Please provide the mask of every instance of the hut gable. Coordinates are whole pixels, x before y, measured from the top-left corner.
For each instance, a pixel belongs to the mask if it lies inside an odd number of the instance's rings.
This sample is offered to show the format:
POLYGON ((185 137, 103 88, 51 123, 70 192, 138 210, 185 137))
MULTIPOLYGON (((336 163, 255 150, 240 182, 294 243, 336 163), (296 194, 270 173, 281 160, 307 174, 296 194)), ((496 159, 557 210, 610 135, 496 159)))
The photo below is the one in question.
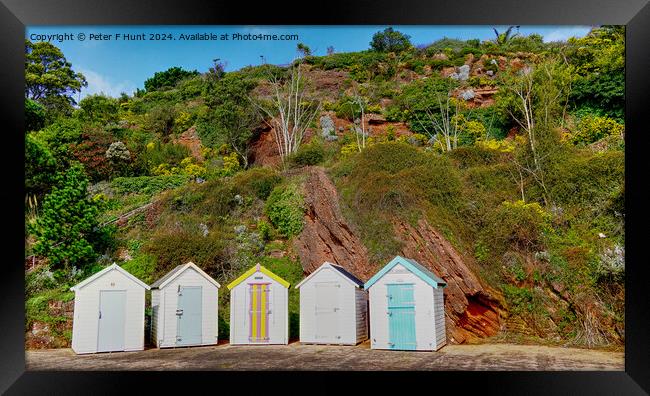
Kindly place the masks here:
POLYGON ((363 282, 350 273, 340 266, 329 262, 324 262, 317 270, 313 272, 308 276, 296 285, 295 288, 299 288, 310 280, 315 277, 317 273, 318 273, 324 269, 328 268, 332 269, 341 275, 343 279, 344 279, 353 286, 359 288, 363 287, 363 282))
POLYGON ((135 282, 135 283, 149 291, 150 287, 139 279, 115 263, 113 264, 96 273, 74 286, 69 289, 72 291, 77 291, 95 281, 111 271, 115 271, 119 272, 135 282))
POLYGON ((400 263, 401 265, 428 284, 437 289, 446 286, 446 282, 445 282, 415 260, 406 258, 397 255, 396 257, 366 282, 363 288, 368 289, 387 273, 400 263))
POLYGON ((236 279, 226 286, 230 290, 231 290, 257 272, 261 272, 277 282, 286 288, 290 287, 290 283, 275 274, 263 266, 259 264, 253 267, 236 279))
POLYGON ((192 269, 196 271, 207 280, 218 288, 221 288, 220 284, 192 262, 188 262, 188 263, 178 266, 173 269, 164 276, 156 281, 151 286, 152 289, 159 289, 164 287, 171 282, 187 269, 192 269))

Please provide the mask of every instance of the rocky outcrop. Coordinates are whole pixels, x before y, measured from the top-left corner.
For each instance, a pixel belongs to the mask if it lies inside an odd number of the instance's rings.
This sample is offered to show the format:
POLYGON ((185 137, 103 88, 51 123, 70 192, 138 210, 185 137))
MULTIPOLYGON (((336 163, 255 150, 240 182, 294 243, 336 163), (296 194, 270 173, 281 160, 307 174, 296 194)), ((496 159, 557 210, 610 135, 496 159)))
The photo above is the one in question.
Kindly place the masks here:
POLYGON ((196 130, 196 126, 192 126, 192 127, 183 132, 175 141, 175 143, 185 146, 190 150, 192 156, 199 161, 203 160, 203 156, 201 150, 201 141, 196 130))
POLYGON ((494 335, 500 330, 503 310, 498 293, 482 284, 470 266, 471 259, 463 256, 435 229, 424 219, 419 219, 417 226, 398 220, 394 221, 395 234, 402 241, 402 248, 401 255, 414 259, 431 270, 446 281, 448 286, 444 289, 445 301, 447 340, 451 343, 462 343, 494 335))
POLYGON ((368 253, 361 241, 355 234, 341 214, 337 190, 322 168, 318 167, 310 167, 307 171, 307 179, 303 186, 306 206, 305 223, 302 233, 294 240, 294 247, 300 258, 305 273, 310 273, 321 265, 324 261, 328 261, 339 264, 361 279, 366 281, 372 275, 373 271, 369 264, 368 253))
MULTIPOLYGON (((445 289, 445 301, 447 336, 449 343, 465 343, 475 339, 494 335, 500 330, 502 311, 498 293, 482 285, 465 258, 436 230, 425 220, 420 220, 416 226, 395 219, 394 223, 395 233, 402 243, 402 250, 394 253, 414 259, 426 266, 446 281, 448 285, 445 289)), ((294 247, 300 258, 305 273, 310 273, 326 261, 337 262, 365 282, 385 263, 373 263, 369 261, 367 250, 360 239, 341 214, 337 189, 321 167, 311 167, 306 170, 307 178, 303 188, 306 206, 305 225, 303 231, 294 241, 294 247)))

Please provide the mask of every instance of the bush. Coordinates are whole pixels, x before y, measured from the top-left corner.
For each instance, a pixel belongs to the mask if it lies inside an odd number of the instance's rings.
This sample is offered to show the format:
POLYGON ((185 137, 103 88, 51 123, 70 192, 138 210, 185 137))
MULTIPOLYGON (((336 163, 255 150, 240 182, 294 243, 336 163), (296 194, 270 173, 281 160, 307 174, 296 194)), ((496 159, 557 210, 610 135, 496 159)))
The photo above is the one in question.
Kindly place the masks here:
POLYGON ((482 239, 485 246, 489 246, 493 255, 501 255, 506 251, 512 249, 531 252, 543 249, 545 234, 552 232, 551 223, 551 215, 544 210, 538 203, 526 203, 522 200, 513 202, 505 201, 497 208, 492 213, 483 232, 482 239))
POLYGON ((575 144, 589 144, 600 140, 609 136, 622 136, 624 130, 624 126, 613 119, 605 116, 586 116, 579 121, 577 129, 571 136, 571 141, 575 144))
POLYGON ((53 183, 56 169, 56 161, 45 144, 35 139, 32 134, 25 135, 25 185, 26 193, 31 194, 36 194, 40 196, 48 191, 53 183))
POLYGON ((225 268, 230 268, 224 253, 224 239, 217 230, 211 230, 207 236, 197 233, 189 232, 185 230, 178 230, 168 231, 162 230, 153 235, 142 250, 156 258, 157 264, 154 279, 159 278, 175 267, 191 261, 215 278, 225 268))
POLYGON ((122 264, 121 267, 147 284, 151 284, 152 282, 156 280, 153 276, 155 272, 156 268, 156 259, 154 256, 145 254, 139 254, 132 259, 122 264))
POLYGON ((274 187, 282 181, 282 177, 274 170, 269 168, 252 168, 237 174, 233 177, 232 182, 235 190, 240 194, 251 194, 262 200, 266 200, 274 187))
POLYGON ((304 144, 298 148, 297 152, 290 156, 290 162, 295 165, 302 166, 316 165, 322 162, 324 158, 325 153, 323 145, 318 142, 312 142, 308 144, 304 144))
POLYGON ((303 197, 295 184, 289 184, 275 187, 269 196, 265 207, 266 213, 272 223, 284 237, 289 238, 300 233, 304 225, 304 215, 305 211, 303 197))
POLYGON ((136 193, 151 195, 153 195, 168 189, 176 188, 187 183, 188 181, 188 177, 184 175, 173 175, 171 176, 151 176, 129 177, 119 177, 112 180, 111 187, 117 192, 121 194, 136 193))

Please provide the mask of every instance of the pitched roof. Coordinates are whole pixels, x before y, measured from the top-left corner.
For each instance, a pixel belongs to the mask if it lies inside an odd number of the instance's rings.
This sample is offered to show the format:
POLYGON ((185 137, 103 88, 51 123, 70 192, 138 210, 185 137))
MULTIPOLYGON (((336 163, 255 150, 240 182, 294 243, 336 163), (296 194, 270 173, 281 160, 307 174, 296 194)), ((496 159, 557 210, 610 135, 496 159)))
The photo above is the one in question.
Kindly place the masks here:
POLYGON ((115 263, 113 264, 96 273, 70 288, 71 291, 76 291, 90 283, 99 278, 110 271, 115 270, 123 274, 141 286, 148 290, 151 288, 142 281, 121 267, 115 263))
POLYGON ((365 283, 364 288, 367 289, 375 283, 389 271, 398 264, 400 264, 407 268, 410 272, 416 275, 434 288, 443 287, 447 285, 445 282, 415 260, 406 258, 399 256, 398 255, 365 283))
POLYGON ((189 268, 191 268, 195 270, 201 275, 218 288, 221 288, 220 284, 192 262, 188 262, 188 263, 180 265, 174 268, 161 278, 154 282, 151 286, 152 289, 159 289, 163 287, 170 282, 184 271, 189 268))
POLYGON ((257 264, 226 286, 230 290, 236 286, 255 273, 260 272, 265 274, 279 283, 286 288, 290 287, 290 283, 283 279, 278 276, 263 266, 257 264))
POLYGON ((313 277, 313 276, 324 268, 331 268, 335 270, 341 274, 356 287, 362 288, 363 282, 350 273, 342 267, 336 264, 329 262, 324 262, 321 266, 300 282, 294 288, 299 288, 306 282, 313 277))

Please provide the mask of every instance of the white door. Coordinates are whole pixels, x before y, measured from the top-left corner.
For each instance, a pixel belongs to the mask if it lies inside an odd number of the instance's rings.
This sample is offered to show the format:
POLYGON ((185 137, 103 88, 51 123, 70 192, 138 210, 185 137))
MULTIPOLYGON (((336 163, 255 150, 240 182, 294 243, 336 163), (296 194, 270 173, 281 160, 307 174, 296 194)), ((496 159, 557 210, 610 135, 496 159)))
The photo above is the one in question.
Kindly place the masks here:
POLYGON ((339 296, 341 289, 340 283, 336 282, 315 282, 315 336, 316 342, 329 343, 339 343, 341 339, 341 335, 339 329, 339 315, 340 311, 339 300, 339 296))
POLYGON ((124 348, 126 309, 126 291, 104 291, 103 289, 100 293, 100 303, 98 333, 98 352, 123 351, 124 348))

